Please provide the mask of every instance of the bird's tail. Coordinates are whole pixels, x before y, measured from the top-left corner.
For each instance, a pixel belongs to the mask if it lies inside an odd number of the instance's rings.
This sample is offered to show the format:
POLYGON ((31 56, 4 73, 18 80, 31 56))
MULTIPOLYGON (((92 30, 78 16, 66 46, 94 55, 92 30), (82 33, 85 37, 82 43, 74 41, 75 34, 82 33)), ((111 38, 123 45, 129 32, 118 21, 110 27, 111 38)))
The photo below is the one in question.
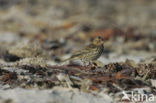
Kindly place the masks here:
POLYGON ((68 58, 63 60, 60 62, 65 62, 71 60, 71 58, 68 58))

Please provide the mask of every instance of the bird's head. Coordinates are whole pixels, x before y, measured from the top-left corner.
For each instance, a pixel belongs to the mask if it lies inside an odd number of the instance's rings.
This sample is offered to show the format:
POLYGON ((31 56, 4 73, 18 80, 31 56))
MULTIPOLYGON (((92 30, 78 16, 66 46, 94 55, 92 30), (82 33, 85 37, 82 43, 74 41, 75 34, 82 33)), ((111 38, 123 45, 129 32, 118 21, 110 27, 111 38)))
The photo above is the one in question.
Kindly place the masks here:
POLYGON ((94 39, 93 40, 93 44, 99 46, 103 44, 104 43, 104 39, 99 36, 98 36, 94 39))

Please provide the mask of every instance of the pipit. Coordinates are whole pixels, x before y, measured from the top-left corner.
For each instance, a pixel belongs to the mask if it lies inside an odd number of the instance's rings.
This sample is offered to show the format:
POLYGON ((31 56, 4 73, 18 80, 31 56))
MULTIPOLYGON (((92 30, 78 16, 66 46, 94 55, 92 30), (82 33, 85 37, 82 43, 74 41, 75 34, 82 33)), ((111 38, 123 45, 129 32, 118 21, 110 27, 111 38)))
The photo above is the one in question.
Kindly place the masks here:
POLYGON ((91 63, 99 58, 103 52, 104 48, 104 44, 103 46, 104 42, 104 41, 101 37, 97 36, 99 37, 94 38, 92 42, 90 42, 92 43, 88 45, 83 49, 79 50, 73 53, 73 55, 69 58, 65 60, 64 61, 64 62, 67 61, 80 60, 84 63, 88 62, 91 63))

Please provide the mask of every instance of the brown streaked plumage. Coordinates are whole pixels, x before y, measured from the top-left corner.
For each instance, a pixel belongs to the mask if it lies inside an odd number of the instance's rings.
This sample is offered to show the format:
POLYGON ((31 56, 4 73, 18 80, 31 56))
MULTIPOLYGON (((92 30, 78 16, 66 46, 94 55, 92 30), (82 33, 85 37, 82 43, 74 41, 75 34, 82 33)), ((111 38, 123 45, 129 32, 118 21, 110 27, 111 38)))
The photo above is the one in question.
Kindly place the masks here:
POLYGON ((101 55, 104 49, 103 42, 104 44, 104 40, 100 37, 99 36, 95 38, 92 43, 84 48, 85 49, 79 50, 73 53, 73 55, 69 58, 63 61, 67 61, 70 60, 68 61, 77 60, 82 60, 84 62, 91 62, 98 59, 101 55))

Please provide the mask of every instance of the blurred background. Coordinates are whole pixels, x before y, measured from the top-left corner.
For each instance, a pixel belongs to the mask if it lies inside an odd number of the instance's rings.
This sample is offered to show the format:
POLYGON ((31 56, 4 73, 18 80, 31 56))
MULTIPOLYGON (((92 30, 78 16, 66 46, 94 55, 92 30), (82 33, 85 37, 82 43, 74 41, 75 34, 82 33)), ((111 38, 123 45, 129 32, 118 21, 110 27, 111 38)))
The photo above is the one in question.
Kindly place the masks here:
POLYGON ((115 61, 123 60, 127 58, 133 59, 137 61, 147 57, 155 56, 156 46, 156 2, 155 0, 0 0, 0 46, 1 52, 7 50, 11 54, 16 55, 20 57, 27 57, 31 56, 34 57, 34 54, 26 55, 29 53, 21 54, 19 45, 28 44, 28 47, 32 47, 31 44, 37 43, 41 51, 45 52, 51 60, 58 62, 62 59, 64 59, 66 54, 71 56, 71 52, 80 48, 89 43, 91 39, 97 36, 101 36, 105 41, 105 45, 104 58, 100 59, 102 62, 107 63, 115 61), (11 51, 15 49, 17 51, 11 51))

